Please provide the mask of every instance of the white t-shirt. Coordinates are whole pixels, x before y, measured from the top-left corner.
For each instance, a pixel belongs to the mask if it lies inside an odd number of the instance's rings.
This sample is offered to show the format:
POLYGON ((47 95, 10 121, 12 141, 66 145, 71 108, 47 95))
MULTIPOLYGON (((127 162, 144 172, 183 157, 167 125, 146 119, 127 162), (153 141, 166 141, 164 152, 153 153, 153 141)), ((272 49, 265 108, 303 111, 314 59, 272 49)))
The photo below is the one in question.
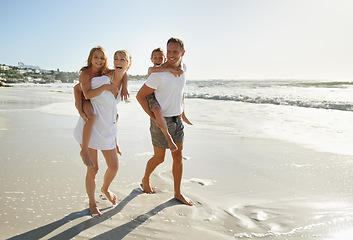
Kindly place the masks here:
POLYGON ((152 73, 148 78, 145 83, 145 85, 151 88, 155 89, 155 96, 161 107, 164 117, 171 117, 180 115, 183 111, 183 101, 182 101, 185 83, 186 82, 185 77, 185 66, 183 66, 184 72, 180 77, 175 77, 172 73, 168 72, 152 73))

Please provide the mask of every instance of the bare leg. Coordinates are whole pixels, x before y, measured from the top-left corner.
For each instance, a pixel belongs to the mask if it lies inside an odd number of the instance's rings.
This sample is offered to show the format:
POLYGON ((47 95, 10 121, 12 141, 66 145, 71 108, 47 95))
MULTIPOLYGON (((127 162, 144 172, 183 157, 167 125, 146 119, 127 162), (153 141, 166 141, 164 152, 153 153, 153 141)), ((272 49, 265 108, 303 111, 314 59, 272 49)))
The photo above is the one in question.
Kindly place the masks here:
POLYGON ((98 208, 96 202, 95 197, 96 177, 98 170, 98 158, 97 151, 93 149, 88 149, 88 151, 90 158, 94 164, 94 167, 87 167, 86 182, 86 190, 89 200, 89 209, 92 216, 101 216, 101 213, 98 208))
POLYGON ((182 156, 183 143, 177 143, 178 147, 178 151, 172 152, 173 161, 173 165, 172 170, 174 181, 174 197, 183 203, 187 205, 192 206, 193 205, 192 201, 185 196, 181 193, 181 185, 182 175, 183 169, 182 156))
POLYGON ((103 186, 101 188, 102 193, 104 193, 110 202, 115 205, 117 202, 117 198, 115 194, 110 191, 109 192, 109 187, 116 175, 118 170, 118 159, 117 152, 116 148, 111 150, 102 150, 102 152, 106 161, 108 167, 105 173, 104 178, 103 186))
POLYGON ((158 106, 154 106, 152 110, 156 118, 157 125, 159 126, 165 137, 167 141, 171 152, 173 152, 177 150, 178 148, 176 144, 174 142, 170 134, 169 135, 167 124, 163 116, 163 114, 161 108, 158 106))
MULTIPOLYGON (((118 144, 117 137, 115 140, 116 144, 116 148, 117 152, 120 156, 122 156, 122 152, 121 152, 119 147, 118 144)), ((119 115, 117 113, 116 122, 118 122, 119 115)))
POLYGON ((166 150, 161 148, 155 147, 154 145, 154 155, 147 163, 144 177, 143 177, 141 186, 144 192, 152 195, 153 191, 150 185, 150 176, 157 166, 163 162, 165 157, 165 154, 166 150))
POLYGON ((93 167, 94 165, 89 156, 88 151, 88 146, 92 132, 94 123, 95 121, 95 117, 93 108, 90 102, 84 99, 83 104, 83 110, 86 115, 88 119, 83 127, 83 132, 81 150, 80 154, 83 161, 85 165, 89 167, 93 167))

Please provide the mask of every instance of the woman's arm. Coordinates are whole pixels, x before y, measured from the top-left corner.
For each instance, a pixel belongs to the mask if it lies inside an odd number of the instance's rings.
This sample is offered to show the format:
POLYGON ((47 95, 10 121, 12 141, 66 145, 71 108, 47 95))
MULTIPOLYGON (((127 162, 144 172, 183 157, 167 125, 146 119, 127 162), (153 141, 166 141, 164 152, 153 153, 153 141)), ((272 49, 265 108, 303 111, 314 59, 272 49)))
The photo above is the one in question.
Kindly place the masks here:
POLYGON ((122 83, 121 96, 121 100, 124 101, 128 99, 129 97, 129 95, 127 87, 127 83, 128 77, 126 73, 125 73, 122 79, 122 83))

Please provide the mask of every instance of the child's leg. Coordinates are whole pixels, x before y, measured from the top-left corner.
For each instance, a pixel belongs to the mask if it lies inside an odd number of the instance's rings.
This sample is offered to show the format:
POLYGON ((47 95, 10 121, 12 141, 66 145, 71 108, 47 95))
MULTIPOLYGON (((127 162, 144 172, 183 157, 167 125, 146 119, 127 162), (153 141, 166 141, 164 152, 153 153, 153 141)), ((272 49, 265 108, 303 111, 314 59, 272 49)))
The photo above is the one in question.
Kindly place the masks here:
POLYGON ((83 128, 83 132, 81 150, 80 154, 85 165, 89 167, 93 167, 94 165, 92 161, 91 162, 90 157, 88 153, 88 146, 92 132, 93 126, 95 121, 95 117, 93 108, 90 102, 91 101, 84 100, 83 103, 83 110, 86 115, 88 120, 85 123, 85 124, 83 128))
POLYGON ((157 125, 159 126, 165 137, 168 143, 168 145, 171 151, 174 152, 174 151, 178 150, 178 148, 176 144, 175 144, 168 131, 168 127, 163 115, 162 111, 159 105, 154 105, 151 110, 154 114, 156 118, 157 125))

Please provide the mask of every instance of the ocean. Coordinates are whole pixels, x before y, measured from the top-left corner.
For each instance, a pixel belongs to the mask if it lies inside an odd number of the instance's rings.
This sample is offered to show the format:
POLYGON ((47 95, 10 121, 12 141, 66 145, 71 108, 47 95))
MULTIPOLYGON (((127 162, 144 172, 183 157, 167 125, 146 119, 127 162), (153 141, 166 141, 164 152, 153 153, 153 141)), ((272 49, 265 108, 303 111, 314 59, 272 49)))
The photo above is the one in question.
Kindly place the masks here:
MULTIPOLYGON (((20 233, 30 234, 35 233, 35 228, 42 230, 71 213, 80 213, 74 224, 65 224, 55 231, 44 231, 48 238, 73 233, 79 238, 94 234, 106 234, 124 231, 124 226, 147 214, 152 220, 143 222, 143 227, 127 231, 132 236, 149 236, 156 239, 166 239, 171 231, 178 237, 187 228, 186 238, 203 234, 203 239, 311 239, 315 238, 336 239, 349 239, 352 234, 353 185, 352 170, 353 115, 351 94, 352 82, 276 80, 247 81, 243 80, 207 80, 201 81, 188 81, 185 90, 185 113, 194 126, 185 125, 184 164, 182 191, 195 202, 195 207, 166 206, 172 196, 173 178, 170 153, 166 154, 166 163, 159 166, 151 176, 151 182, 159 191, 153 195, 133 195, 141 180, 147 161, 153 154, 148 127, 150 121, 134 97, 144 81, 129 81, 130 101, 119 103, 118 142, 124 154, 119 158, 120 170, 112 187, 124 204, 110 210, 102 199, 98 200, 109 216, 111 227, 107 228, 100 223, 78 232, 74 230, 90 221, 84 217, 87 205, 83 182, 85 171, 79 155, 79 148, 72 133, 79 117, 74 106, 73 84, 20 84, 7 88, 0 88, 0 143, 2 147, 0 181, 3 187, 0 196, 5 205, 0 213, 1 230, 8 238, 20 233), (150 215, 151 209, 157 210, 158 214, 150 215), (170 221, 174 222, 174 228, 170 231, 170 221)), ((102 156, 98 158, 102 168, 97 179, 97 186, 101 186, 106 164, 102 156)))
MULTIPOLYGON (((196 129, 206 129, 215 131, 221 134, 236 134, 246 137, 267 138, 287 141, 299 144, 319 151, 353 155, 353 127, 353 82, 347 81, 292 80, 188 80, 185 89, 185 112, 196 129), (245 123, 243 119, 248 119, 245 123)), ((56 83, 43 85, 25 84, 18 84, 17 86, 41 88, 46 91, 72 95, 73 84, 56 83)), ((135 96, 144 81, 129 81, 130 101, 136 101, 135 96)), ((66 112, 61 106, 60 113, 66 112)))
POLYGON ((204 127, 211 127, 219 131, 229 132, 246 136, 284 140, 296 143, 321 151, 353 155, 353 127, 353 82, 346 81, 292 80, 259 80, 255 81, 237 80, 232 81, 226 80, 211 80, 207 81, 189 81, 185 91, 186 99, 201 100, 198 110, 204 109, 203 119, 198 119, 204 123, 204 127), (251 119, 250 121, 242 122, 245 114, 245 119, 251 119))

